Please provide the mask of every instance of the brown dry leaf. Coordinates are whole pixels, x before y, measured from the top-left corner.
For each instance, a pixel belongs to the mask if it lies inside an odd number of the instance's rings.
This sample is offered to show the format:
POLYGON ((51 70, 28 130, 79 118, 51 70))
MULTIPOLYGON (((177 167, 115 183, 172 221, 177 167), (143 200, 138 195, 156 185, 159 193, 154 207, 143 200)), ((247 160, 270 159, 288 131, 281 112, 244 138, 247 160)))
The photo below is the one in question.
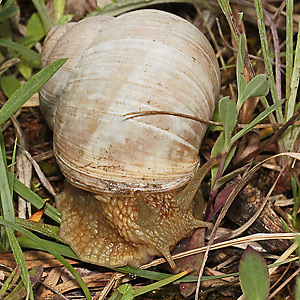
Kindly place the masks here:
POLYGON ((32 215, 29 219, 30 221, 39 222, 41 219, 43 215, 44 211, 44 209, 41 209, 39 210, 32 215))
MULTIPOLYGON (((239 121, 242 123, 248 123, 251 119, 252 115, 259 100, 259 96, 255 98, 250 98, 246 100, 241 108, 239 115, 239 121)), ((232 9, 234 20, 235 18, 236 23, 238 23, 239 17, 239 15, 241 12, 238 7, 239 6, 233 5, 232 4, 232 9)), ((247 82, 248 83, 251 79, 245 65, 244 69, 243 74, 247 82)), ((246 36, 246 32, 244 23, 242 20, 240 27, 241 32, 246 36)), ((232 35, 232 40, 233 46, 237 51, 238 47, 232 35)), ((248 53, 248 47, 246 42, 246 50, 248 53)), ((237 52, 235 52, 234 55, 237 56, 237 52)))
MULTIPOLYGON (((50 271, 48 275, 45 279, 43 283, 51 287, 54 287, 58 282, 60 278, 63 271, 63 268, 59 267, 55 267, 50 271)), ((49 293, 49 289, 48 289, 44 286, 40 286, 39 290, 37 291, 37 295, 40 297, 45 297, 46 294, 49 293)))
MULTIPOLYGON (((196 270, 189 274, 194 276, 198 275, 201 264, 202 265, 204 253, 187 257, 184 258, 182 263, 183 269, 191 269, 196 268, 196 270)), ((195 249, 204 246, 205 234, 205 228, 198 228, 194 233, 190 240, 188 245, 187 250, 195 249)), ((180 289, 181 293, 185 298, 193 294, 196 288, 196 283, 181 283, 180 285, 180 289)))
MULTIPOLYGON (((62 263, 55 258, 55 257, 48 253, 41 251, 25 251, 27 252, 23 252, 28 269, 31 269, 37 266, 42 264, 44 268, 62 266, 62 263)), ((16 265, 13 253, 2 253, 0 257, 0 264, 2 264, 8 266, 14 269, 16 265)), ((67 259, 67 261, 71 264, 76 264, 79 262, 67 259)))
POLYGON ((83 18, 86 14, 91 13, 96 7, 96 0, 67 0, 66 3, 66 10, 65 8, 66 13, 73 14, 74 16, 73 21, 76 21, 83 18))
POLYGON ((55 196, 56 194, 51 184, 44 174, 36 161, 34 160, 29 152, 25 150, 23 150, 23 151, 27 158, 31 163, 35 170, 42 184, 52 196, 55 196))
MULTIPOLYGON (((101 273, 95 274, 88 276, 82 277, 83 280, 89 288, 104 287, 110 279, 113 273, 109 272, 107 273, 101 273)), ((70 280, 52 287, 60 293, 64 293, 72 290, 80 288, 80 287, 79 283, 75 280, 70 280)), ((53 295, 53 294, 54 293, 49 290, 48 291, 43 293, 43 297, 49 297, 53 295)))
POLYGON ((25 102, 22 106, 23 108, 26 107, 38 107, 39 105, 39 100, 38 93, 36 93, 32 95, 30 99, 25 102))
MULTIPOLYGON (((253 3, 252 2, 248 2, 233 0, 232 3, 236 4, 238 7, 240 11, 244 12, 244 16, 243 19, 251 23, 256 25, 257 23, 255 8, 253 3)), ((285 29, 286 17, 286 13, 285 11, 281 11, 278 22, 277 23, 277 27, 281 29, 285 29)), ((294 32, 298 32, 298 26, 300 18, 300 14, 293 14, 293 28, 294 32)), ((266 2, 263 7, 271 14, 273 14, 277 12, 278 8, 271 4, 266 2)), ((266 20, 265 22, 267 26, 269 25, 266 20)))
MULTIPOLYGON (((16 167, 19 181, 29 188, 31 187, 32 170, 32 166, 30 162, 21 150, 22 148, 25 149, 27 148, 27 143, 22 129, 18 121, 15 116, 10 117, 14 127, 14 128, 18 143, 21 148, 18 148, 17 152, 16 161, 16 167)), ((18 214, 19 218, 26 219, 26 211, 28 212, 28 216, 31 216, 31 205, 25 200, 19 196, 18 199, 18 214)))

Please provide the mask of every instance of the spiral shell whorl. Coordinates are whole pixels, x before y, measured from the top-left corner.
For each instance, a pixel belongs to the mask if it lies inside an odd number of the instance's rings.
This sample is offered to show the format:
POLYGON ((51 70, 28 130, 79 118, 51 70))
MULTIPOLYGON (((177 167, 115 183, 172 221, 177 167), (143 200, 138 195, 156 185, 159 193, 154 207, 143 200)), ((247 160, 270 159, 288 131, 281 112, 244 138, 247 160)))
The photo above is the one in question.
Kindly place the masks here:
POLYGON ((68 58, 67 62, 62 66, 58 73, 54 74, 40 90, 39 94, 40 98, 40 107, 49 127, 53 130, 54 128, 54 119, 58 103, 71 73, 78 63, 88 46, 101 31, 105 23, 113 19, 110 17, 94 17, 92 18, 85 19, 77 23, 73 22, 54 27, 48 33, 44 43, 43 51, 41 55, 41 66, 44 67, 61 58, 68 58), (78 42, 82 39, 82 43, 78 42))
POLYGON ((53 79, 61 82, 55 91, 60 97, 55 119, 54 138, 54 151, 61 169, 70 182, 84 189, 96 192, 128 193, 133 190, 150 191, 161 191, 174 189, 184 185, 199 166, 198 152, 207 127, 202 124, 186 119, 170 116, 151 116, 125 120, 123 115, 132 112, 150 110, 163 110, 211 119, 219 89, 219 70, 213 50, 203 34, 187 21, 168 13, 154 10, 141 10, 125 14, 115 18, 109 18, 105 22, 99 21, 102 17, 87 19, 70 28, 58 41, 60 51, 53 48, 52 53, 56 56, 49 63, 59 58, 75 55, 53 79), (93 19, 101 24, 101 29, 86 42, 77 37, 77 50, 71 50, 70 40, 76 36, 76 26, 84 27, 84 22, 92 24, 93 19), (64 45, 67 36, 68 43, 64 45))

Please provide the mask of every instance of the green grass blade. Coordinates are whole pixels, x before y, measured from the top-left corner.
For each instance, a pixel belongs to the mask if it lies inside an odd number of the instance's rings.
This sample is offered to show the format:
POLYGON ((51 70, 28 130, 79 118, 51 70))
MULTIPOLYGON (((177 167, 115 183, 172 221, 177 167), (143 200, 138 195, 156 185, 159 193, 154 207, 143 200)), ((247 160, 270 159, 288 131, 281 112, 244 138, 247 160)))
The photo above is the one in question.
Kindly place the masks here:
MULTIPOLYGON (((124 266, 124 267, 115 268, 114 270, 120 272, 128 274, 133 274, 139 277, 157 281, 169 278, 169 277, 174 276, 171 274, 163 273, 152 271, 139 269, 128 266, 124 266)), ((198 278, 198 276, 188 276, 186 275, 180 279, 180 282, 197 282, 198 278)), ((205 280, 209 280, 213 278, 210 276, 203 276, 202 279, 205 280)))
POLYGON ((178 274, 169 276, 169 277, 143 287, 133 290, 131 285, 127 284, 124 284, 119 287, 113 294, 109 299, 110 300, 118 300, 116 299, 124 300, 128 300, 132 299, 137 296, 153 291, 163 286, 178 280, 179 279, 186 275, 191 270, 187 270, 178 274))
MULTIPOLYGON (((287 101, 286 108, 286 120, 289 120, 296 110, 297 106, 300 104, 296 102, 299 84, 300 61, 300 23, 299 23, 296 48, 294 63, 290 86, 291 87, 290 91, 290 95, 287 101)), ((286 146, 286 151, 294 151, 296 143, 297 143, 300 132, 300 128, 298 125, 294 127, 290 127, 284 132, 283 137, 284 142, 286 146)))
MULTIPOLYGON (((16 0, 8 0, 4 3, 3 8, 6 8, 12 6, 16 0)), ((1 0, 0 3, 2 2, 1 0)))
POLYGON ((0 300, 4 296, 6 291, 14 285, 18 280, 21 274, 21 265, 17 264, 15 268, 11 273, 7 279, 4 283, 0 291, 0 300))
MULTIPOLYGON (((271 62, 268 43, 267 38, 266 30, 264 20, 262 4, 261 0, 254 0, 256 10, 259 33, 262 48, 266 70, 269 76, 270 82, 270 88, 272 96, 273 102, 273 103, 277 103, 279 100, 277 92, 275 80, 271 62)), ((281 123, 284 122, 282 110, 279 106, 276 110, 277 122, 281 123)))
POLYGON ((281 100, 271 106, 263 111, 263 112, 256 117, 252 122, 248 124, 248 126, 239 131, 237 134, 232 137, 231 141, 231 145, 232 145, 240 138, 255 126, 258 124, 284 102, 284 100, 281 100))
POLYGON ((287 101, 286 112, 286 120, 288 120, 291 118, 295 111, 296 102, 296 98, 298 90, 299 82, 300 61, 300 31, 299 33, 300 27, 300 23, 299 23, 296 48, 294 64, 290 85, 290 95, 287 101))
POLYGON ((39 62, 40 58, 40 55, 36 52, 20 44, 6 39, 0 38, 0 46, 6 47, 10 49, 14 50, 20 53, 21 54, 26 56, 33 61, 38 62, 39 62))
POLYGON ((17 139, 17 137, 15 140, 12 159, 11 166, 11 168, 9 184, 10 194, 13 195, 13 184, 14 172, 14 168, 16 155, 17 139))
MULTIPOLYGON (((10 191, 8 176, 5 160, 1 154, 0 161, 0 174, 2 174, 0 177, 0 190, 1 206, 4 219, 8 222, 14 224, 15 220, 15 215, 13 203, 12 194, 10 191)), ((6 229, 6 233, 8 238, 9 244, 13 252, 16 263, 22 265, 22 269, 21 276, 24 283, 27 288, 29 283, 29 291, 30 299, 34 300, 32 289, 30 282, 28 282, 28 271, 24 257, 21 249, 17 241, 12 228, 8 227, 4 224, 6 229)), ((6 152, 1 147, 1 152, 4 153, 6 152)), ((2 134, 1 137, 2 140, 2 134)), ((0 144, 3 145, 3 143, 0 144)))
POLYGON ((295 300, 300 300, 300 276, 298 275, 296 279, 296 283, 295 296, 295 300))
MULTIPOLYGON (((4 164, 4 170, 7 171, 7 165, 4 141, 1 129, 0 131, 0 155, 1 155, 0 159, 4 164)), ((1 239, 0 248, 6 249, 6 251, 9 247, 9 244, 7 236, 5 227, 2 227, 1 230, 1 239)), ((3 216, 3 207, 2 203, 0 207, 1 209, 1 215, 3 216)), ((1 202, 1 193, 0 195, 0 204, 1 202)))
POLYGON ((61 215, 57 210, 27 187, 17 179, 15 177, 14 180, 14 191, 20 195, 21 197, 25 199, 38 209, 44 208, 44 213, 51 218, 51 219, 60 224, 61 222, 61 215))
POLYGON ((181 278, 190 272, 190 270, 188 270, 180 273, 154 283, 148 285, 137 289, 133 292, 134 297, 141 295, 146 293, 157 289, 163 286, 173 282, 181 278))
POLYGON ((133 298, 133 289, 131 285, 129 284, 123 284, 115 290, 108 300, 132 300, 133 298))
POLYGON ((0 20, 2 21, 11 17, 17 13, 18 13, 19 9, 17 7, 13 6, 5 8, 0 12, 0 20))
POLYGON ((203 0, 138 0, 134 1, 130 0, 116 0, 118 1, 113 1, 109 4, 102 8, 96 8, 96 10, 90 15, 97 15, 99 14, 109 16, 116 16, 126 12, 129 11, 145 7, 150 5, 154 5, 166 3, 196 3, 200 4, 205 5, 207 6, 207 2, 203 0))
POLYGON ((66 243, 63 240, 58 237, 59 229, 59 227, 57 226, 47 224, 39 222, 37 222, 25 219, 17 218, 16 219, 16 224, 17 224, 29 230, 37 232, 62 243, 66 243))
POLYGON ((1 155, 0 159, 2 159, 3 163, 4 163, 6 172, 7 172, 7 163, 6 158, 5 145, 4 140, 1 129, 0 132, 0 147, 1 155))
POLYGON ((51 27, 52 27, 52 23, 50 15, 45 4, 44 0, 32 0, 33 3, 40 16, 41 20, 42 20, 45 32, 48 32, 51 27))
MULTIPOLYGON (((3 216, 5 219, 11 222, 15 222, 15 215, 13 203, 12 199, 12 195, 10 192, 9 187, 9 183, 7 175, 7 171, 3 156, 1 156, 0 161, 0 175, 1 173, 0 180, 0 191, 1 205, 3 216)), ((3 150, 1 147, 1 151, 3 154, 3 150)), ((2 138, 2 134, 1 136, 0 138, 2 138)))
POLYGON ((80 260, 77 256, 69 246, 56 243, 56 242, 49 241, 45 239, 40 238, 40 244, 38 244, 26 236, 18 236, 17 239, 21 247, 26 248, 44 251, 46 247, 54 249, 56 251, 62 255, 71 259, 80 260))
POLYGON ((66 0, 54 0, 54 23, 55 25, 59 24, 59 22, 64 15, 65 6, 66 2, 66 0))
POLYGON ((291 80, 293 69, 293 0, 287 0, 286 3, 286 98, 288 99, 290 95, 291 87, 291 80))
POLYGON ((65 63, 66 59, 61 59, 49 65, 42 70, 25 83, 19 88, 18 88, 10 98, 3 106, 0 111, 0 125, 2 124, 26 102, 34 93, 38 91, 41 86, 65 63))
MULTIPOLYGON (((8 238, 9 238, 10 245, 14 255, 14 258, 17 264, 21 264, 22 267, 21 276, 23 282, 26 287, 29 286, 29 292, 30 300, 34 300, 34 298, 31 284, 30 279, 28 282, 28 271, 25 259, 21 248, 14 234, 13 230, 10 226, 6 225, 8 238)), ((10 223, 10 224, 14 224, 6 220, 3 220, 10 223)))
POLYGON ((239 46, 237 57, 236 68, 236 76, 238 89, 238 93, 237 110, 239 113, 240 107, 243 105, 239 103, 240 101, 240 96, 242 95, 247 84, 246 80, 243 74, 244 68, 245 51, 246 45, 246 40, 245 35, 241 35, 240 37, 239 46))
POLYGON ((237 45, 239 45, 239 37, 233 25, 233 14, 228 0, 218 0, 218 2, 222 11, 226 18, 231 30, 231 32, 233 35, 237 45))
POLYGON ((44 243, 44 241, 29 231, 25 229, 18 225, 8 221, 0 217, 0 224, 7 226, 8 226, 26 236, 34 242, 42 247, 44 251, 46 251, 50 253, 57 259, 68 269, 78 282, 83 290, 85 295, 88 300, 91 300, 91 295, 86 285, 80 276, 68 261, 64 258, 54 249, 48 244, 44 243))

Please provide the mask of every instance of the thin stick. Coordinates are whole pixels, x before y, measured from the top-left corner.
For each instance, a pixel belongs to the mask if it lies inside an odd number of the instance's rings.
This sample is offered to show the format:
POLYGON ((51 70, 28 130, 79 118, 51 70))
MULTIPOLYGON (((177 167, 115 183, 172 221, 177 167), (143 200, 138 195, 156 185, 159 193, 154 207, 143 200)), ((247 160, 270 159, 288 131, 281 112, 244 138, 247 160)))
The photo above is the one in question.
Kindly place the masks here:
MULTIPOLYGON (((294 240, 296 236, 300 237, 300 233, 259 233, 243 237, 237 238, 227 241, 214 244, 210 245, 210 250, 215 250, 239 245, 243 244, 247 245, 252 242, 283 239, 284 240, 294 240)), ((186 257, 192 255, 194 255, 205 252, 209 246, 204 246, 202 247, 186 251, 172 256, 174 260, 186 257)), ((165 258, 160 258, 155 260, 148 264, 141 266, 140 269, 147 269, 151 267, 159 265, 166 262, 165 258)))
MULTIPOLYGON (((161 111, 157 110, 159 111, 150 111, 132 112, 121 115, 127 120, 133 119, 137 117, 160 115, 167 115, 180 117, 185 118, 199 122, 208 125, 223 126, 221 123, 207 120, 197 117, 192 116, 185 114, 167 111, 161 111)), ((286 125, 286 123, 279 123, 275 124, 269 123, 265 123, 267 124, 259 124, 253 127, 253 129, 263 129, 272 127, 273 128, 281 127, 286 125)), ((248 124, 237 124, 238 129, 239 128, 244 128, 248 126, 248 124)), ((298 126, 300 125, 300 121, 297 121, 292 124, 294 126, 298 126)))
POLYGON ((299 274, 300 270, 300 268, 296 270, 292 275, 287 278, 287 280, 282 283, 269 297, 269 299, 273 298, 282 288, 286 285, 295 277, 299 274))
POLYGON ((133 119, 134 118, 143 116, 160 115, 165 115, 181 117, 193 120, 208 125, 222 126, 222 124, 220 123, 207 120, 201 118, 188 115, 180 113, 165 111, 144 111, 140 112, 132 112, 124 114, 123 117, 125 117, 125 120, 133 119))

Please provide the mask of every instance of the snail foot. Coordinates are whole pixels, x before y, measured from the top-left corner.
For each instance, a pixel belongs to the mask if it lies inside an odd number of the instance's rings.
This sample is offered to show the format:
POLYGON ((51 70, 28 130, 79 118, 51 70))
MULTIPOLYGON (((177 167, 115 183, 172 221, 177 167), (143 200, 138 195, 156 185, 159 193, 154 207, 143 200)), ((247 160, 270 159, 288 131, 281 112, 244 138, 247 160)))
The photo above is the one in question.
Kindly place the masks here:
POLYGON ((192 202, 190 209, 186 210, 180 208, 174 199, 175 191, 153 194, 144 194, 137 192, 132 196, 111 196, 110 201, 100 201, 101 197, 95 198, 92 193, 78 189, 67 182, 62 192, 56 196, 57 207, 62 213, 62 221, 60 229, 60 237, 68 243, 81 260, 107 267, 115 267, 127 265, 137 267, 152 260, 154 256, 164 256, 172 268, 176 266, 171 256, 170 251, 179 241, 190 234, 192 230, 200 226, 208 226, 192 216, 192 202))
POLYGON ((62 213, 62 221, 59 234, 62 239, 67 242, 80 259, 87 262, 107 267, 117 267, 126 265, 130 265, 136 267, 151 260, 153 256, 146 245, 135 245, 127 242, 104 216, 101 210, 101 201, 94 198, 90 192, 84 191, 73 186, 66 182, 63 191, 56 196, 56 203, 57 207, 62 213))

